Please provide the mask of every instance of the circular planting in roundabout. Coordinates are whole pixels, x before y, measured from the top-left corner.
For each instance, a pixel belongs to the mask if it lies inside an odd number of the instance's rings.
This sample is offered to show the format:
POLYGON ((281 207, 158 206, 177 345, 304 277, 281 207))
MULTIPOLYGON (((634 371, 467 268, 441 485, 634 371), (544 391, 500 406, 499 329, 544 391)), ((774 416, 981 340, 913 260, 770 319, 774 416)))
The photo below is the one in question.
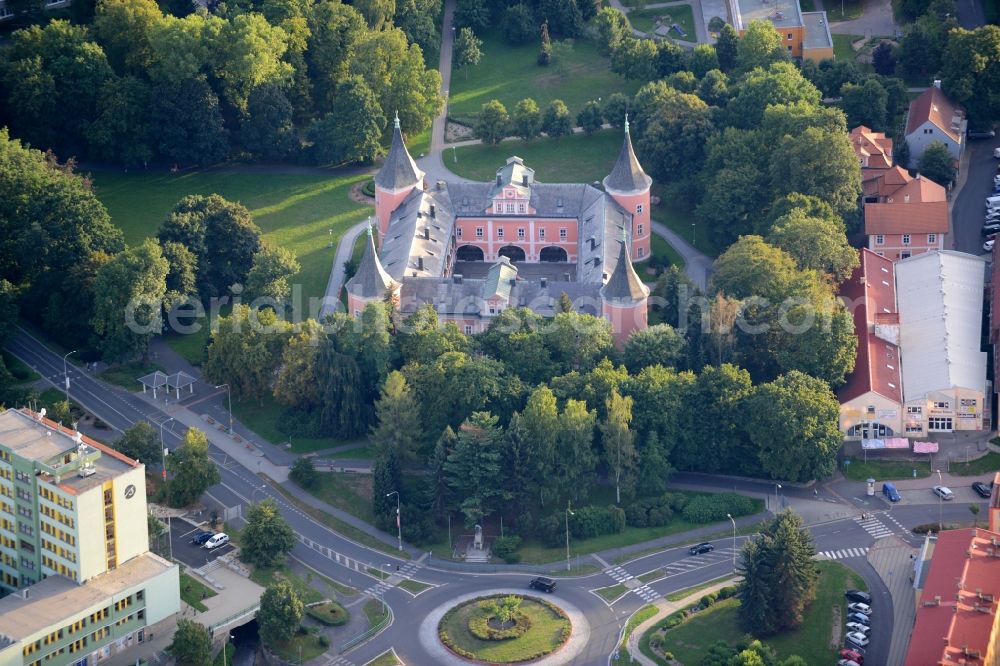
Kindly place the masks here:
POLYGON ((573 626, 568 613, 549 601, 520 594, 494 594, 468 599, 444 612, 437 627, 439 641, 453 654, 468 660, 492 664, 515 664, 538 660, 560 649, 570 640, 573 626))

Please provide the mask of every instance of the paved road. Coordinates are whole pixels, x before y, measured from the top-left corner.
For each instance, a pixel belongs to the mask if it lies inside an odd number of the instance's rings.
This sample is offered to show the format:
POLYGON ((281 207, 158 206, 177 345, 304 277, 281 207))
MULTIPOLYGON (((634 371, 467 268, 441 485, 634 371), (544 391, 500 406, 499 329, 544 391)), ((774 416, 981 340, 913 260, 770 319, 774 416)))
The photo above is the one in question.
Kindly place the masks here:
MULTIPOLYGON (((420 552, 408 547, 411 561, 367 549, 313 521, 248 470, 213 446, 210 452, 220 471, 222 482, 208 492, 226 506, 245 505, 265 497, 274 500, 300 540, 292 555, 322 574, 375 595, 383 593, 396 618, 392 626, 375 640, 361 647, 339 663, 363 663, 393 645, 407 663, 437 663, 421 642, 421 624, 400 618, 424 617, 458 595, 507 587, 524 588, 531 573, 523 570, 495 573, 456 571, 428 567, 420 552), (369 568, 382 568, 405 577, 413 577, 437 586, 416 596, 402 589, 383 585, 367 574, 369 568)), ((622 625, 634 611, 658 597, 725 575, 732 569, 733 555, 746 537, 714 539, 715 552, 691 557, 684 546, 667 547, 622 565, 597 556, 590 556, 601 572, 585 577, 561 579, 555 598, 579 608, 589 622, 590 634, 573 664, 605 664, 616 643, 622 625), (631 590, 611 605, 589 590, 624 582, 631 590), (645 584, 633 579, 652 570, 662 570, 665 576, 645 584)), ((908 538, 905 528, 934 519, 934 507, 908 506, 877 513, 874 519, 846 518, 810 527, 818 551, 829 559, 841 560, 865 576, 876 598, 876 608, 891 608, 885 588, 863 558, 875 539, 894 534, 908 538)), ((72 398, 119 431, 142 419, 158 424, 168 417, 157 407, 128 392, 109 386, 75 368, 70 373, 72 398)), ((55 384, 62 381, 62 359, 21 328, 6 348, 55 384)), ((772 483, 747 480, 713 479, 699 475, 683 475, 677 480, 761 494, 772 492, 772 483)), ((891 625, 891 613, 879 611, 873 619, 872 663, 882 663, 877 655, 887 654, 891 625)), ((968 519, 968 506, 955 502, 942 507, 944 521, 968 519)), ((789 501, 810 497, 811 488, 784 488, 780 497, 789 501)), ((165 428, 164 435, 167 448, 177 447, 182 432, 165 428)), ((825 491, 820 499, 831 500, 825 491)))
POLYGON ((985 16, 982 4, 982 0, 958 0, 958 21, 961 27, 968 29, 972 29, 986 24, 985 16))
POLYGON ((983 239, 981 232, 984 219, 985 208, 984 199, 993 192, 993 177, 997 172, 997 166, 1000 162, 993 157, 993 150, 1000 145, 1000 137, 989 140, 970 141, 967 150, 968 154, 967 179, 954 204, 952 211, 952 221, 954 228, 952 243, 952 249, 978 255, 984 254, 982 249, 983 239))

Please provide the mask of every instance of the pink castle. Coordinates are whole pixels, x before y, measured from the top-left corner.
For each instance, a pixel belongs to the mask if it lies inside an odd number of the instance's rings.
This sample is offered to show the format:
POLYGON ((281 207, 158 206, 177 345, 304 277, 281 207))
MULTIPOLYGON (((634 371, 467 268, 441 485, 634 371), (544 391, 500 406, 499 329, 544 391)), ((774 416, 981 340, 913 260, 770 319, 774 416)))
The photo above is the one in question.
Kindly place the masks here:
POLYGON ((397 117, 390 152, 375 179, 375 217, 379 241, 378 250, 372 228, 358 272, 347 282, 348 310, 357 317, 368 302, 392 297, 403 314, 409 314, 428 302, 434 306, 442 323, 450 320, 468 335, 486 330, 492 318, 508 307, 526 307, 544 316, 555 316, 560 295, 566 292, 578 311, 609 319, 616 341, 622 343, 635 330, 646 329, 648 289, 639 278, 632 263, 649 258, 651 238, 649 205, 651 180, 643 171, 633 151, 627 120, 623 145, 611 173, 599 184, 540 183, 520 157, 510 157, 498 171, 494 182, 480 183, 439 181, 429 185, 405 147, 397 117))

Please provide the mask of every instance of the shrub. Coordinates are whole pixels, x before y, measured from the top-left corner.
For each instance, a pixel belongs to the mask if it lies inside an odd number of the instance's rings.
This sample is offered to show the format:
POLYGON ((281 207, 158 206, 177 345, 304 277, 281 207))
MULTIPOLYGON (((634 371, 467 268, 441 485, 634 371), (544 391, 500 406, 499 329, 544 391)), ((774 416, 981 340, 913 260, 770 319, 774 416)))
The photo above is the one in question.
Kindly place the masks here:
POLYGON ((510 536, 500 537, 494 540, 492 546, 492 551, 493 555, 506 561, 515 554, 521 543, 521 537, 512 535, 510 536))
POLYGON ((560 515, 551 515, 542 519, 539 523, 537 534, 547 547, 556 547, 563 543, 564 533, 563 517, 560 515))
POLYGON ((330 646, 330 639, 326 635, 322 634, 318 638, 318 642, 322 648, 327 648, 330 646))
MULTIPOLYGON (((932 523, 922 524, 916 526, 911 530, 916 534, 920 534, 937 533, 940 524, 936 522, 932 523)), ((945 530, 949 529, 949 525, 942 525, 945 530)))
POLYGON ((625 511, 627 525, 635 527, 647 527, 649 523, 648 514, 650 507, 649 500, 639 500, 626 507, 625 511))
POLYGON ((699 605, 704 608, 708 607, 715 603, 718 597, 718 593, 713 592, 703 596, 699 601, 699 605))
POLYGON ((496 616, 485 609, 483 613, 474 616, 469 619, 468 626, 470 633, 481 640, 497 641, 518 638, 528 631, 531 626, 530 618, 520 611, 515 612, 513 617, 514 625, 506 629, 495 629, 489 625, 489 620, 496 616))
POLYGON ((584 539, 606 534, 618 533, 622 531, 626 524, 626 513, 619 507, 611 505, 605 508, 586 506, 577 510, 570 520, 570 530, 574 537, 584 539))
POLYGON ((726 586, 717 591, 717 600, 724 600, 733 597, 737 593, 738 587, 736 586, 726 586))
POLYGON ((327 626, 341 626, 347 623, 349 619, 349 614, 340 604, 331 601, 311 606, 306 608, 306 614, 315 620, 327 626))
POLYGON ((755 505, 752 499, 733 493, 719 493, 721 494, 696 496, 687 503, 682 512, 683 517, 686 521, 696 523, 706 523, 718 521, 726 518, 726 513, 736 516, 748 515, 754 511, 755 505))
POLYGON ((375 185, 374 180, 368 180, 365 184, 362 189, 363 194, 369 197, 375 197, 375 185))

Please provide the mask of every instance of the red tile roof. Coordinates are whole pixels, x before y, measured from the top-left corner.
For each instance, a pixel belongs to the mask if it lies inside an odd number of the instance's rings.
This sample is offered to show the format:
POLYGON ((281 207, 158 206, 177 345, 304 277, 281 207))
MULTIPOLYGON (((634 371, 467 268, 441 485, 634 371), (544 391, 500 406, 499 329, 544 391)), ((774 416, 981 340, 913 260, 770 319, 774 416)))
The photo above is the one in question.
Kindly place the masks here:
POLYGON ((854 371, 848 376, 846 384, 839 389, 838 398, 842 403, 869 392, 874 392, 896 402, 902 403, 902 395, 898 346, 875 335, 874 329, 876 321, 881 324, 886 323, 885 314, 897 314, 893 262, 865 248, 860 251, 860 263, 850 278, 841 285, 840 294, 849 310, 853 313, 856 334, 858 339, 857 358, 854 371))
POLYGON ((1000 557, 992 555, 1000 546, 993 546, 994 539, 1000 543, 1000 533, 982 529, 961 529, 942 532, 937 541, 923 590, 904 666, 949 665, 963 663, 969 666, 983 666, 988 646, 998 638, 992 636, 1000 595, 1000 557))
POLYGON ((960 107, 951 102, 937 86, 931 86, 917 97, 910 102, 905 134, 909 135, 928 120, 955 141, 960 143, 961 139, 957 129, 952 127, 952 119, 957 115, 963 114, 960 107))
POLYGON ((884 133, 875 132, 869 128, 862 125, 852 129, 849 135, 856 154, 862 160, 867 159, 867 169, 886 169, 892 166, 892 140, 884 133))
POLYGON ((864 206, 865 220, 865 233, 869 235, 880 234, 884 235, 899 234, 926 234, 930 233, 945 234, 949 229, 947 202, 918 203, 869 203, 864 206))
POLYGON ((871 178, 863 179, 864 196, 888 197, 900 188, 913 180, 906 170, 898 166, 894 166, 888 169, 878 170, 863 170, 863 174, 873 174, 871 178))

